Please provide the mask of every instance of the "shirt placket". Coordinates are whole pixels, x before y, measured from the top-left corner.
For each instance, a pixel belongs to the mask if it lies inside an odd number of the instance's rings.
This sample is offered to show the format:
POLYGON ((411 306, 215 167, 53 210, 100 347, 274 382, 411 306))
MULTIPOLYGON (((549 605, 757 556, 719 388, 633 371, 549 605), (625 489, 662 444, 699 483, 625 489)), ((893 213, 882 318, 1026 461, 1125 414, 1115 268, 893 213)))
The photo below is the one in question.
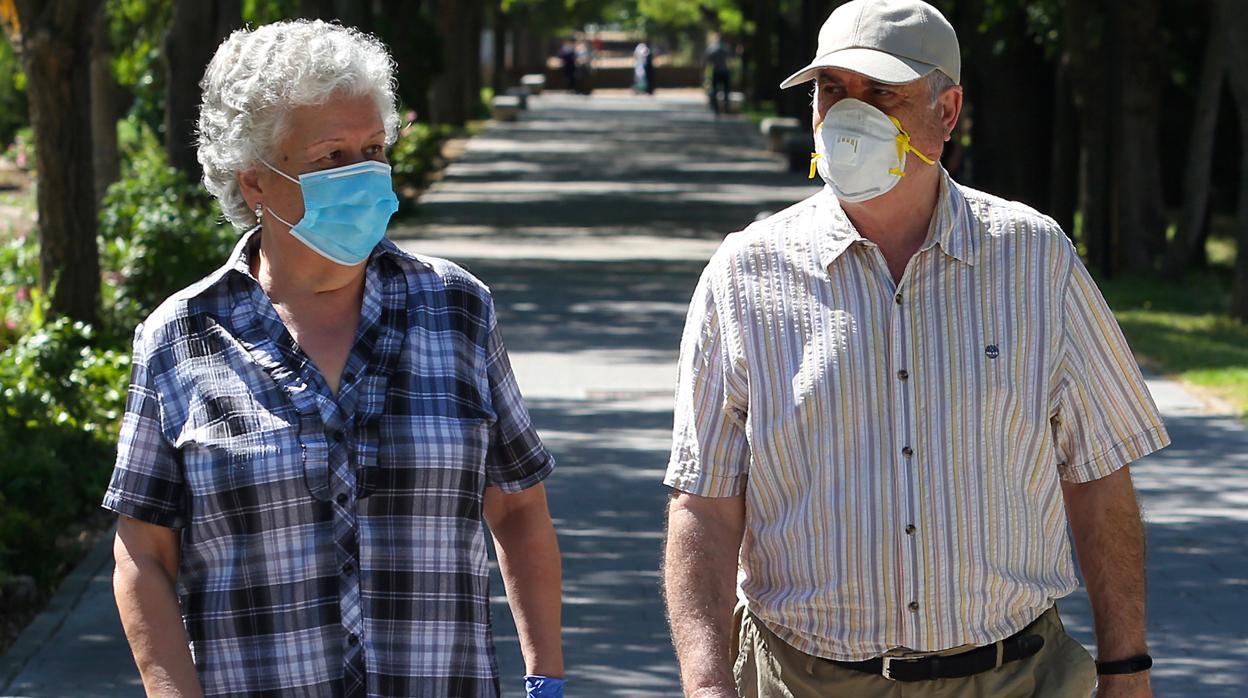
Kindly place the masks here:
POLYGON ((892 434, 890 460, 894 469, 894 481, 898 483, 890 511, 893 519, 883 522, 897 532, 894 536, 900 597, 897 602, 903 609, 904 626, 903 643, 909 646, 919 637, 924 609, 922 605, 917 514, 920 471, 917 467, 918 447, 916 429, 916 397, 912 388, 915 380, 911 374, 915 366, 912 355, 914 319, 919 299, 915 290, 918 286, 912 277, 917 271, 920 252, 909 263, 899 283, 894 284, 880 253, 880 265, 886 275, 886 288, 893 289, 890 317, 886 375, 890 383, 892 434))

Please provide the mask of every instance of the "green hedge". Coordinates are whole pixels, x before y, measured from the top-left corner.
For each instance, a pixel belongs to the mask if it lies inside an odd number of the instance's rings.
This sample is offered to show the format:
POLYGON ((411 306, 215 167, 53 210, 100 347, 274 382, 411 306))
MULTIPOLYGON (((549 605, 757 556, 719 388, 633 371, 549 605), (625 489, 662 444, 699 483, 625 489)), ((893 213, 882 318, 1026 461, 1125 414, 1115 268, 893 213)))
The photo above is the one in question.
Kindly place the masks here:
POLYGON ((0 248, 0 422, 0 550, 0 584, 10 575, 32 575, 42 591, 48 591, 81 552, 62 539, 67 531, 96 512, 109 479, 128 385, 131 339, 135 325, 166 297, 222 264, 238 236, 235 228, 221 221, 215 205, 199 186, 168 166, 150 133, 131 155, 125 176, 107 192, 100 218, 103 311, 99 328, 48 317, 46 296, 38 290, 38 246, 33 239, 12 239, 0 248))

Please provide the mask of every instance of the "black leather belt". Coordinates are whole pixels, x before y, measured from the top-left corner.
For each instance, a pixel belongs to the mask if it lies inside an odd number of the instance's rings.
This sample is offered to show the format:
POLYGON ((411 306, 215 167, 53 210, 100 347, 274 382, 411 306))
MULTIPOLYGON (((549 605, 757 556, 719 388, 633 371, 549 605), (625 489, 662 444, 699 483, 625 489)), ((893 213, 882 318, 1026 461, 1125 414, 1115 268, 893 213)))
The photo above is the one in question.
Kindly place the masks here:
POLYGON ((836 665, 853 670, 882 676, 887 679, 905 682, 923 681, 944 678, 957 678, 975 675, 1007 663, 1035 655, 1044 646, 1044 637, 1028 633, 1034 623, 1014 635, 995 643, 956 654, 941 656, 931 655, 918 657, 886 656, 855 662, 831 660, 836 665))

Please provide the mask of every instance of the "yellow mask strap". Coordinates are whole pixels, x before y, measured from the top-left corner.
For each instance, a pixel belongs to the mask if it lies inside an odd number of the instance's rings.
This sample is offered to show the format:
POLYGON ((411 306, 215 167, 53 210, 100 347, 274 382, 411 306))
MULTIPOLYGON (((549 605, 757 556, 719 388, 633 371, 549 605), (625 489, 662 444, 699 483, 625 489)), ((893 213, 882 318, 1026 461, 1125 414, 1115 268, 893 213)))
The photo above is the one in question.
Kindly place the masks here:
MULTIPOLYGON (((808 179, 814 179, 817 173, 817 163, 821 156, 818 152, 812 152, 811 155, 810 165, 808 179)), ((818 138, 824 123, 820 122, 815 129, 815 137, 818 138)))
MULTIPOLYGON (((911 138, 907 131, 903 128, 899 120, 895 117, 889 115, 889 119, 895 126, 899 132, 896 137, 896 142, 899 162, 903 162, 907 152, 914 152, 918 158, 929 165, 935 165, 935 162, 913 147, 910 142, 911 138)), ((905 173, 899 167, 895 167, 889 170, 890 173, 899 177, 904 177, 905 173)))

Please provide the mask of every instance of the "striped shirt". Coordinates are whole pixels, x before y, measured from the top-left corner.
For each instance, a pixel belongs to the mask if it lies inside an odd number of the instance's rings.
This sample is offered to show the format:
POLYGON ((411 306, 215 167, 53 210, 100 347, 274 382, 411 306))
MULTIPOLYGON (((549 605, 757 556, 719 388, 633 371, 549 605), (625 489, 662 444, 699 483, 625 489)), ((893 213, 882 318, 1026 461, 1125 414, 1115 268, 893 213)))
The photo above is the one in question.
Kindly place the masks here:
POLYGON ((858 234, 828 189, 727 239, 702 274, 691 304, 681 348, 673 449, 664 483, 678 490, 709 497, 746 496, 746 526, 740 554, 741 592, 751 612, 784 641, 809 654, 840 660, 863 660, 897 648, 927 651, 990 643, 1013 634, 1076 587, 1059 480, 1082 482, 1100 478, 1170 442, 1158 412, 1111 312, 1057 223, 1029 208, 957 185, 945 174, 927 239, 896 284, 878 247, 858 234))
POLYGON ((176 589, 200 680, 207 696, 355 696, 494 697, 500 693, 489 620, 488 562, 482 520, 483 493, 488 484, 512 493, 536 484, 550 473, 554 463, 532 429, 496 327, 491 295, 481 283, 448 261, 409 255, 383 240, 368 263, 358 332, 336 396, 286 329, 248 266, 258 234, 241 241, 228 265, 167 301, 136 331, 133 372, 115 470, 103 504, 112 511, 179 531, 181 552, 176 589))

